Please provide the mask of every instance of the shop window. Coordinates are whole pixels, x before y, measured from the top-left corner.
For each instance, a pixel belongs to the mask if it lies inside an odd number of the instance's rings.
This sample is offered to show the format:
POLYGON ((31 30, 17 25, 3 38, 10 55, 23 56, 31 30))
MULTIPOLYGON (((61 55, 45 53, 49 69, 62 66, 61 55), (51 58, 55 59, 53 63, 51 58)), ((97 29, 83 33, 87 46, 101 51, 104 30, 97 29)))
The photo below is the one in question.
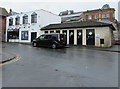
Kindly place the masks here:
POLYGON ((28 40, 28 31, 22 31, 21 34, 21 40, 28 40))
POLYGON ((19 29, 12 29, 12 31, 8 31, 8 38, 11 39, 19 39, 19 29))
POLYGON ((23 24, 27 24, 28 22, 28 15, 25 14, 23 17, 23 24))
POLYGON ((34 12, 31 16, 31 23, 37 23, 37 14, 34 12))
POLYGON ((9 20, 9 26, 12 26, 13 24, 13 20, 12 16, 9 20))
POLYGON ((15 25, 19 25, 20 23, 20 17, 18 15, 15 19, 15 25))

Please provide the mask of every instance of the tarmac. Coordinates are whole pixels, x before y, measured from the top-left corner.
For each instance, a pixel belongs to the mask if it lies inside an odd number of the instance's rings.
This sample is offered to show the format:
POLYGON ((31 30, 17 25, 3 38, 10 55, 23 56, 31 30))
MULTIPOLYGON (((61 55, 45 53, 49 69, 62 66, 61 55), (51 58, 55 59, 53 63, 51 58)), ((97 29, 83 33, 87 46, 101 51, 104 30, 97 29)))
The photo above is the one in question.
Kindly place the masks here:
MULTIPOLYGON (((120 45, 113 45, 112 47, 108 48, 101 48, 93 46, 75 46, 71 45, 73 46, 68 46, 68 48, 73 47, 77 47, 82 49, 86 49, 95 50, 102 51, 115 52, 120 53, 120 47, 119 49, 120 45)), ((0 64, 3 64, 12 60, 16 58, 16 55, 11 52, 7 51, 4 50, 4 46, 2 46, 2 49, 0 51, 0 64)), ((29 45, 31 45, 30 43, 29 45)), ((28 45, 28 44, 27 43, 27 45, 28 45)))

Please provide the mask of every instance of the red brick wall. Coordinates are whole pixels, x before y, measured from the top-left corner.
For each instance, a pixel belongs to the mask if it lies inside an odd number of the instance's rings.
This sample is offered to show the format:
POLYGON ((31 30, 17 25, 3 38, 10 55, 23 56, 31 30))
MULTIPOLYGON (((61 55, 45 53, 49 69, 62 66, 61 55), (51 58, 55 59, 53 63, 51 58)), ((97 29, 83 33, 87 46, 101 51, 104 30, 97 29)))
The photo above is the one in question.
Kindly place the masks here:
POLYGON ((0 32, 2 32, 2 41, 5 41, 6 27, 6 17, 1 17, 0 15, 0 32))
POLYGON ((115 11, 112 7, 111 9, 102 10, 98 10, 88 11, 84 12, 84 14, 86 18, 84 19, 88 20, 88 16, 90 16, 91 14, 92 18, 91 20, 95 21, 98 20, 108 20, 113 22, 115 19, 114 15, 115 11), (109 14, 109 18, 102 18, 102 14, 109 14), (95 15, 96 15, 99 14, 99 19, 95 19, 95 15))

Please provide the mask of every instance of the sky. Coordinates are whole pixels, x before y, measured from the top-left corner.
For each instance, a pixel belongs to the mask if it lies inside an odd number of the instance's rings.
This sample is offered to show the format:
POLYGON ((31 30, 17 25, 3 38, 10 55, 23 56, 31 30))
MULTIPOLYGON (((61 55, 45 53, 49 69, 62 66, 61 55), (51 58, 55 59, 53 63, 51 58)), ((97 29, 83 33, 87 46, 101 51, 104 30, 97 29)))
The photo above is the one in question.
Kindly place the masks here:
POLYGON ((118 18, 118 1, 120 1, 120 0, 104 0, 106 1, 100 0, 88 0, 90 1, 86 0, 0 0, 0 7, 2 7, 6 8, 9 13, 9 11, 10 7, 13 11, 20 13, 21 12, 27 12, 36 10, 43 9, 51 12, 58 15, 61 11, 70 10, 74 10, 74 12, 78 12, 83 11, 96 9, 103 8, 101 7, 105 4, 109 4, 111 8, 115 8, 116 12, 115 10, 115 16, 117 20, 118 18))

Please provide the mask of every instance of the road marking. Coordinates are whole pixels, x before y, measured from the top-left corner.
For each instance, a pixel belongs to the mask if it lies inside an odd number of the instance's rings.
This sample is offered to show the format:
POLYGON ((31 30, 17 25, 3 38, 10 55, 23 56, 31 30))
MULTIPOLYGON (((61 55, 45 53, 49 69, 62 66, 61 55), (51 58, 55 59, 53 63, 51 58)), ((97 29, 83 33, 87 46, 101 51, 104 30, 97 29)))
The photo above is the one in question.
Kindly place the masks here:
POLYGON ((15 55, 16 58, 7 62, 3 63, 0 63, 0 67, 1 66, 15 62, 21 59, 21 56, 19 54, 11 52, 5 51, 6 52, 10 54, 15 55))

